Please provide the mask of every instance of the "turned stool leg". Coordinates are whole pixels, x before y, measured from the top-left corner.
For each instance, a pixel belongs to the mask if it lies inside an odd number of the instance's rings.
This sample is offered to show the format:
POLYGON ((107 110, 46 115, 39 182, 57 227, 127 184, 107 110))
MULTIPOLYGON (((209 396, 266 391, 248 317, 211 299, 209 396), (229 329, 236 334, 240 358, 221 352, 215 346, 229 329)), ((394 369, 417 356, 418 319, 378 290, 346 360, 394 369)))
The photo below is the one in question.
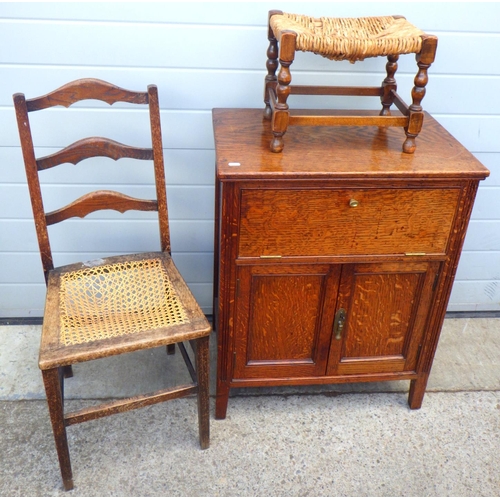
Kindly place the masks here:
POLYGON ((409 122, 405 130, 407 138, 403 145, 403 152, 412 154, 416 148, 416 144, 415 139, 419 133, 422 127, 424 116, 423 110, 421 102, 425 95, 425 88, 428 82, 428 77, 427 70, 434 61, 437 44, 437 38, 432 36, 426 36, 422 38, 422 48, 420 53, 416 55, 417 65, 419 69, 415 78, 412 93, 412 103, 409 107, 409 122))
POLYGON ((382 109, 379 116, 391 116, 390 108, 394 101, 394 96, 393 92, 397 92, 397 85, 395 77, 395 74, 398 68, 397 62, 399 58, 399 55, 389 55, 387 58, 386 70, 387 76, 382 83, 383 94, 381 97, 382 109))
POLYGON ((68 443, 64 418, 63 391, 62 373, 64 369, 53 368, 55 369, 42 370, 43 382, 44 382, 48 405, 59 462, 64 487, 65 491, 73 489, 73 482, 68 443))
MULTIPOLYGON (((264 115, 265 119, 271 120, 272 116, 272 108, 271 108, 269 92, 271 88, 275 93, 277 83, 276 72, 278 68, 278 43, 269 22, 268 27, 268 34, 269 46, 267 52, 267 59, 266 66, 268 73, 265 79, 264 99, 265 107, 264 115)), ((282 11, 269 11, 269 19, 276 14, 282 14, 282 11)))
POLYGON ((289 114, 287 100, 291 90, 289 86, 291 82, 291 76, 289 68, 294 59, 295 51, 296 34, 293 32, 283 32, 281 38, 279 55, 280 69, 278 74, 276 87, 277 101, 272 119, 272 130, 274 137, 271 142, 270 148, 272 152, 278 153, 282 151, 284 146, 283 137, 286 132, 289 120, 289 114))

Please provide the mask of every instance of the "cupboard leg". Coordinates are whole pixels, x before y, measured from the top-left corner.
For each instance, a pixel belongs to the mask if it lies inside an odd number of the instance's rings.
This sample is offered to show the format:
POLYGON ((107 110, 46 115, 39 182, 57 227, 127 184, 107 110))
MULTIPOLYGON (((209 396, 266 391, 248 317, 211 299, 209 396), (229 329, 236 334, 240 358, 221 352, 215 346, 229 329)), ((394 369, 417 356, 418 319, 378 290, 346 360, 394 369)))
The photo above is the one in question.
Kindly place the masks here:
POLYGON ((408 400, 409 406, 412 409, 420 409, 422 404, 423 398, 425 394, 428 378, 428 374, 425 374, 416 379, 411 381, 408 400))
POLYGON ((215 417, 217 419, 225 419, 226 417, 228 403, 229 393, 230 388, 228 384, 217 380, 216 404, 215 417))
POLYGON ((64 422, 64 412, 61 380, 58 368, 47 370, 42 370, 42 374, 46 392, 48 405, 60 467, 64 487, 65 491, 73 489, 73 482, 68 443, 67 440, 66 428, 64 422))
POLYGON ((209 336, 196 339, 196 368, 198 387, 198 407, 199 433, 200 445, 201 449, 208 449, 210 439, 209 428, 209 336))

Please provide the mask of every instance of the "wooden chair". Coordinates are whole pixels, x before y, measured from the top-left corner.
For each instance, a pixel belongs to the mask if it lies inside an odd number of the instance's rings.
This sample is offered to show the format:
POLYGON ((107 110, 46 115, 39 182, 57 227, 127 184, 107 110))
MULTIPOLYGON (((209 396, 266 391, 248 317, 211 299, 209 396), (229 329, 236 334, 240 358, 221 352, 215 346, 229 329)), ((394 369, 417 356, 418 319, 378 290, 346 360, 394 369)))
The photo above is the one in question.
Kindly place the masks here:
POLYGON ((402 148, 405 153, 413 153, 416 148, 415 139, 421 130, 424 114, 421 104, 428 81, 427 71, 435 59, 437 37, 426 34, 411 24, 403 16, 368 17, 364 18, 315 18, 274 10, 269 12, 268 33, 269 44, 264 96, 266 118, 272 121, 273 138, 270 147, 271 152, 282 152, 284 145, 283 137, 289 125, 368 126, 403 126, 407 137, 402 148), (386 77, 380 87, 351 87, 292 85, 290 68, 297 50, 314 53, 332 60, 348 60, 352 63, 370 57, 387 56, 386 77), (290 94, 317 95, 375 96, 381 97, 382 109, 378 116, 326 114, 312 114, 290 113, 287 99, 290 94), (399 55, 415 53, 418 69, 412 92, 412 104, 408 106, 398 94, 395 77, 399 55), (401 115, 390 116, 392 103, 396 105, 401 115))
POLYGON ((70 83, 42 97, 26 100, 22 93, 13 96, 40 251, 47 287, 46 302, 39 358, 64 486, 66 490, 74 488, 66 431, 67 426, 173 399, 197 394, 200 444, 202 449, 209 447, 209 338, 211 327, 172 261, 171 253, 157 86, 150 85, 146 92, 132 92, 99 80, 81 79, 70 83), (193 383, 100 405, 71 413, 64 414, 64 376, 72 376, 71 365, 86 361, 159 346, 175 346, 179 347, 192 379, 193 383), (152 148, 131 147, 105 138, 93 137, 80 140, 53 154, 40 158, 35 157, 28 113, 59 105, 67 107, 83 99, 97 99, 112 104, 119 101, 149 106, 152 140, 152 148), (47 227, 72 217, 81 217, 100 209, 158 211, 161 251, 113 257, 54 268, 47 227), (84 159, 97 156, 113 158, 130 158, 153 161, 156 185, 156 200, 143 200, 130 197, 116 191, 100 190, 84 195, 63 208, 45 214, 38 172, 68 162, 76 165, 84 159), (194 368, 183 342, 191 342, 195 357, 194 368))

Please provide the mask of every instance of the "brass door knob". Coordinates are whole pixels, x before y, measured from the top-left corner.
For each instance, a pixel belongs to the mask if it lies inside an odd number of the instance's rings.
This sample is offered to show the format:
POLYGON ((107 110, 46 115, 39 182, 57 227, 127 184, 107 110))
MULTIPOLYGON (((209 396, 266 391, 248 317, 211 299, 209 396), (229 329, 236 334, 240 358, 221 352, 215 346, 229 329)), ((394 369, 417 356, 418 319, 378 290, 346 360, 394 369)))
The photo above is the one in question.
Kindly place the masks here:
POLYGON ((359 203, 357 200, 353 199, 352 198, 349 202, 349 206, 352 208, 358 207, 359 203))

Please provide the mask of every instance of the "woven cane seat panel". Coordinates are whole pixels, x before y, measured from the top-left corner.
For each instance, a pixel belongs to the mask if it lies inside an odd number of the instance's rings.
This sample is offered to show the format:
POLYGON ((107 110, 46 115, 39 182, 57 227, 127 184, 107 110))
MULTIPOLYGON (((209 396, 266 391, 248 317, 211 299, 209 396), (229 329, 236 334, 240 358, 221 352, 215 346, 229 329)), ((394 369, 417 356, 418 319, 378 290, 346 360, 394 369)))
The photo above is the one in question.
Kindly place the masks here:
POLYGON ((315 18, 302 15, 284 13, 271 16, 270 25, 276 38, 280 39, 281 33, 285 30, 293 31, 297 34, 296 41, 296 50, 311 52, 333 60, 347 60, 354 62, 370 57, 417 53, 421 51, 422 41, 421 36, 426 34, 401 17, 397 18, 391 16, 350 18, 315 18))
POLYGON ((98 266, 61 274, 60 299, 61 318, 60 323, 60 342, 67 346, 77 345, 101 339, 120 337, 147 330, 182 324, 188 321, 186 312, 174 289, 160 259, 151 259, 98 266))

